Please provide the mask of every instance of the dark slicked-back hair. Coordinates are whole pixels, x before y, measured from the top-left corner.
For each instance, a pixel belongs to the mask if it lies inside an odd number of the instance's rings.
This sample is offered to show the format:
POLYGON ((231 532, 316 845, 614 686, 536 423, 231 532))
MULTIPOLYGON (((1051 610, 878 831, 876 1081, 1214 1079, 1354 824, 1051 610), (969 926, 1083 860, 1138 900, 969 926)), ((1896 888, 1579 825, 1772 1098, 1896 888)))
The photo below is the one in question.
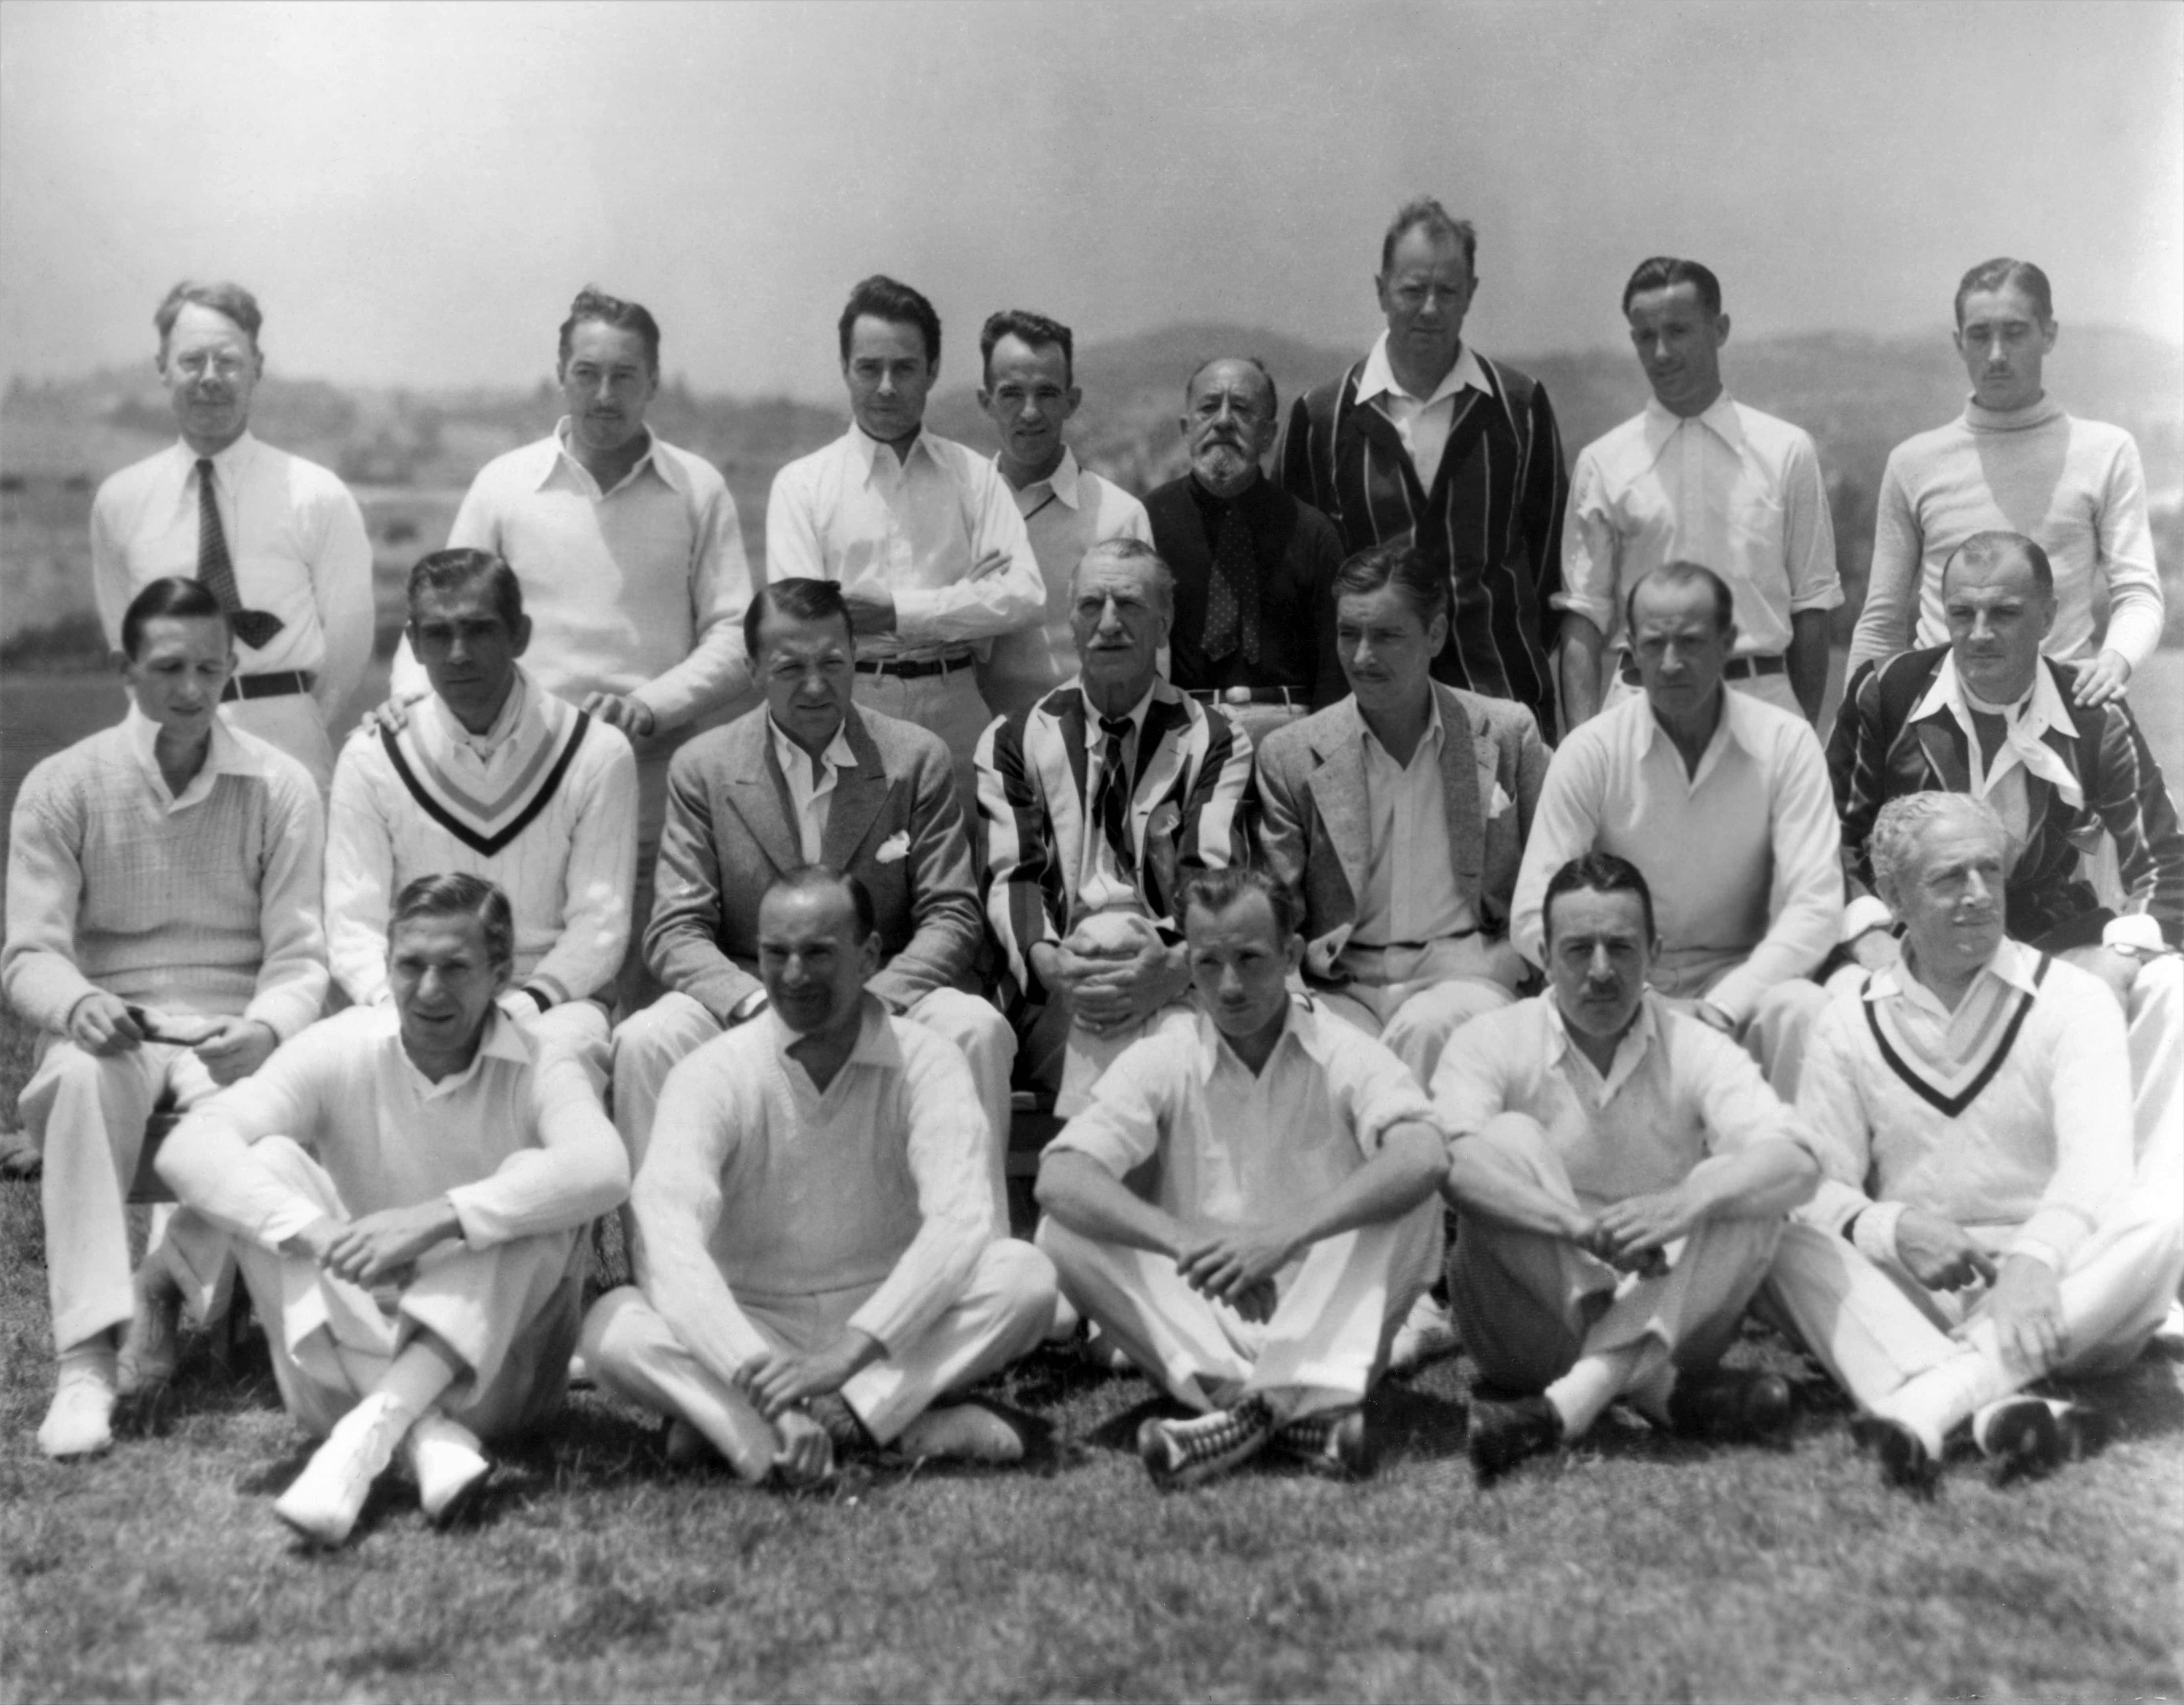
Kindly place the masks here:
POLYGON ((1184 922, 1190 909, 1198 906, 1217 917, 1249 894, 1257 894, 1268 900, 1276 927, 1278 943, 1284 943, 1301 930, 1303 917, 1301 904, 1295 894, 1265 871, 1234 864, 1201 871, 1191 877, 1182 890, 1176 914, 1178 922, 1184 922))
POLYGON ((1450 608, 1450 590, 1447 582, 1410 542, 1401 541, 1369 549, 1350 557, 1342 563, 1333 582, 1334 597, 1368 594, 1390 587, 1397 592, 1418 616, 1422 627, 1430 627, 1435 617, 1446 615, 1450 608))
POLYGON ((197 580, 178 577, 164 577, 148 582, 127 605, 120 626, 121 650, 133 661, 138 655, 145 625, 152 620, 164 617, 215 620, 230 629, 230 649, 232 646, 231 623, 213 591, 197 580))
POLYGON ((2044 325, 2053 320, 2051 287, 2047 275, 2036 265, 2008 257, 1998 257, 1975 266, 1962 277, 1953 304, 1956 326, 1961 331, 1964 322, 1964 305, 1968 296, 1976 291, 1997 291, 2014 287, 2022 290, 2033 303, 2038 320, 2044 325))
POLYGON ((571 356, 574 333, 579 324, 596 322, 638 334, 644 346, 649 373, 656 378, 660 370, 660 330, 655 318, 641 304, 611 296, 588 284, 573 298, 568 316, 560 327, 558 370, 565 370, 571 356))
POLYGON ((1693 286, 1702 310, 1709 317, 1718 316, 1722 311, 1722 291, 1717 276, 1710 269, 1697 262, 1669 256, 1655 256, 1641 262, 1625 285, 1621 301, 1621 309, 1626 315, 1635 298, 1643 293, 1671 288, 1685 282, 1693 286))
POLYGON ((1941 582, 1945 593, 1951 570, 1961 560, 1969 567, 1986 568, 2014 557, 2021 557, 2030 564, 2037 588, 2044 597, 2053 598, 2053 576, 2050 559, 2040 543, 2027 536, 2003 530, 1989 530, 1975 534, 1957 548, 1944 562, 1941 582))
POLYGON ((211 309, 233 321, 245 334, 255 350, 263 321, 263 314, 254 294, 240 285, 228 281, 203 281, 186 280, 174 285, 156 309, 153 322, 159 336, 160 352, 164 355, 176 321, 184 305, 195 304, 211 309))
POLYGON ((455 872, 421 876, 407 883, 397 894, 387 926, 389 940, 402 924, 417 917, 474 917, 480 924, 489 962, 504 976, 513 966, 514 930, 511 908, 504 892, 488 879, 471 873, 455 872))
POLYGON ((882 273, 861 280, 852 290, 837 325, 840 354, 843 361, 849 361, 854 324, 860 316, 870 315, 891 323, 913 325, 920 331, 929 366, 937 365, 941 357, 942 336, 940 319, 929 300, 917 290, 882 273))
POLYGON ((1646 940, 1650 945, 1656 935, 1653 905, 1649 886, 1639 868, 1631 861, 1613 854, 1594 850, 1568 861, 1555 872, 1547 884, 1542 901, 1542 933, 1547 944, 1552 941, 1554 901, 1563 894, 1578 891, 1607 894, 1626 892, 1635 893, 1641 900, 1646 940))
POLYGON ((839 582, 800 577, 774 581, 754 591, 743 621, 747 657, 755 663, 759 655, 764 622, 768 615, 803 621, 839 621, 849 633, 854 650, 854 625, 839 582))
POLYGON ((1407 202, 1397 211, 1384 237, 1379 274, 1384 277, 1391 270, 1394 250, 1402 237, 1412 229, 1424 226, 1430 235, 1449 237, 1461 243, 1468 271, 1476 281, 1477 232, 1471 220, 1453 218, 1435 198, 1421 196, 1407 202))
POLYGON ((410 619, 414 621, 419 597, 426 591, 448 593, 481 580, 488 583, 496 613, 512 636, 521 621, 523 610, 520 582, 511 566, 496 553, 474 549, 447 549, 426 554, 414 565, 406 583, 405 596, 410 619))
POLYGON ((1635 634, 1635 600, 1640 589, 1651 582, 1673 586, 1703 582, 1711 590, 1714 608, 1716 632, 1725 633, 1735 621, 1734 594, 1727 583, 1718 573, 1705 566, 1685 560, 1673 560, 1641 576, 1626 594, 1624 613, 1626 632, 1635 634))
POLYGON ((1192 369, 1186 379, 1184 403, 1187 410, 1197 378, 1212 366, 1224 362, 1240 362, 1256 370, 1263 382, 1268 399, 1268 419, 1278 421, 1279 418, 1279 393, 1276 382, 1263 360, 1256 355, 1220 354, 1205 359, 1192 369))
POLYGON ((871 937, 878 928, 876 907, 868 888, 856 874, 819 864, 804 864, 783 872, 767 886, 760 901, 777 893, 845 893, 850 900, 858 941, 861 942, 871 937))
POLYGON ((1065 383, 1073 384, 1073 334, 1069 327, 1047 316, 1021 309, 1003 309, 990 315, 985 322, 979 338, 983 382, 990 383, 990 362, 993 350, 1004 337, 1013 336, 1032 347, 1058 346, 1065 357, 1065 383))

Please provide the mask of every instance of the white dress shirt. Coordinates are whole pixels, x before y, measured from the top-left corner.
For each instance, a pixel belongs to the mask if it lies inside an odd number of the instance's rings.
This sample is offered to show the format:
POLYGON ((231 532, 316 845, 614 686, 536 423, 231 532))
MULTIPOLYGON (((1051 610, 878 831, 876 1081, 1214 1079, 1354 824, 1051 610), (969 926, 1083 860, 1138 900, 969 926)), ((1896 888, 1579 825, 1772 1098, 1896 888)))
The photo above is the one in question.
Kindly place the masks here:
POLYGON ((1045 609, 1045 590, 1016 498, 991 462, 962 445, 921 431, 904 460, 853 425, 841 438, 781 468, 773 482, 766 516, 767 580, 804 577, 836 581, 848 590, 885 593, 894 600, 896 631, 860 638, 861 656, 924 660, 963 652, 969 644, 1037 624, 1045 609), (995 553, 1006 557, 1005 566, 973 577, 975 566, 995 553))
POLYGON ((1657 401, 1581 451, 1574 471, 1564 535, 1562 609, 1585 617, 1610 639, 1620 638, 1626 593, 1643 575, 1673 560, 1697 562, 1721 576, 1735 595, 1737 656, 1780 656, 1788 650, 1795 612, 1835 608, 1843 601, 1824 479, 1813 439, 1802 429, 1736 402, 1724 393, 1698 416, 1680 419, 1657 401))
MULTIPOLYGON (((498 456, 476 475, 450 530, 448 546, 495 551, 517 571, 533 632, 524 666, 544 689, 576 704, 594 690, 634 698, 652 710, 657 733, 671 731, 743 695, 751 683, 740 629, 752 588, 735 505, 721 474, 703 459, 650 435, 644 456, 610 492, 567 450, 566 417, 549 437, 498 456)), ((398 692, 426 691, 429 684, 404 636, 396 658, 392 683, 398 692)))
POLYGON ((1634 862, 1648 881, 1663 951, 1653 966, 1653 983, 1672 995, 1703 997, 1736 1022, 1744 1022, 1766 989, 1814 969, 1836 941, 1843 903, 1840 828, 1823 753, 1813 732, 1799 716, 1724 688, 1717 727, 1693 773, 1641 694, 1614 705, 1572 733, 1551 761, 1513 898, 1512 940, 1534 965, 1545 965, 1542 901, 1549 879, 1568 860, 1596 849, 1634 862))
POLYGON ((1458 891, 1449 837, 1441 759, 1445 727, 1437 696, 1431 699, 1430 722, 1407 765, 1399 766, 1360 717, 1369 830, 1368 852, 1352 943, 1362 948, 1426 943, 1468 933, 1476 926, 1476 916, 1458 891))
MULTIPOLYGON (((333 473, 313 463, 268 446, 247 432, 211 459, 214 496, 242 606, 276 616, 284 626, 262 649, 236 641, 237 673, 245 676, 302 671, 317 677, 311 694, 323 720, 339 710, 359 682, 370 655, 375 627, 371 547, 356 499, 333 473)), ((195 579, 198 571, 200 503, 196 452, 180 442, 109 476, 93 499, 91 529, 94 591, 109 642, 119 649, 122 616, 137 593, 153 580, 170 576, 195 579)))
POLYGON ((1357 401, 1375 405, 1392 423, 1409 454, 1422 487, 1431 492, 1453 423, 1457 395, 1466 387, 1491 396, 1491 389, 1468 344, 1460 345, 1456 361, 1429 398, 1420 398, 1404 387, 1396 377, 1387 351, 1388 334, 1384 331, 1375 341, 1359 379, 1357 401))
POLYGON ((1978 699, 1962 681, 1953 651, 1944 655, 1934 679, 1909 720, 1917 722, 1947 708, 1965 735, 1971 794, 1992 805, 2003 820, 2008 840, 2006 864, 2013 868, 2028 842, 2031 828, 2027 776, 2037 776, 2054 787, 2068 805, 2083 805, 2083 788, 2069 762, 2042 738, 2052 729, 2075 741, 2077 724, 2048 668, 2036 668, 2033 685, 2023 697, 2008 705, 1991 705, 1978 699), (2000 719, 2004 736, 1988 761, 1975 712, 2000 719))
POLYGON ((768 716, 767 727, 775 755, 787 782, 796 816, 801 854, 806 864, 818 864, 831 810, 831 801, 843 768, 857 767, 855 756, 846 738, 846 725, 840 727, 819 758, 817 779, 814 779, 812 758, 768 716))

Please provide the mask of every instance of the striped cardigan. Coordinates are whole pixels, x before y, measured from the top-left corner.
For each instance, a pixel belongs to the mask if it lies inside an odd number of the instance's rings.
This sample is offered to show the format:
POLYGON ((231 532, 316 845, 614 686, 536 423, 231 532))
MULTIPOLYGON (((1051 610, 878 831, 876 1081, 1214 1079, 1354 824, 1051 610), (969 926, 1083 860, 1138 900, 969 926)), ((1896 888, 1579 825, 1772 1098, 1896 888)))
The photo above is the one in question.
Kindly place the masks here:
MULTIPOLYGON (((1075 884, 1087 834, 1087 705, 1073 683, 1027 710, 993 722, 979 742, 977 760, 986 911, 1002 957, 1002 1005, 1011 1011, 1047 999, 1028 958, 1036 943, 1060 941, 1077 922, 1075 884)), ((1248 859, 1245 804, 1253 768, 1249 737, 1219 709, 1206 707, 1163 681, 1157 682, 1139 738, 1129 822, 1139 900, 1148 917, 1171 922, 1177 886, 1192 872, 1248 859)))
POLYGON ((1408 538, 1450 581, 1453 616, 1449 642, 1433 667, 1436 679, 1486 696, 1513 699, 1533 710, 1546 738, 1556 738, 1553 648, 1558 617, 1552 601, 1561 590, 1562 528, 1568 482, 1556 421, 1543 386, 1516 369, 1477 356, 1493 394, 1463 388, 1434 486, 1424 488, 1396 427, 1379 409, 1357 398, 1364 361, 1299 398, 1292 409, 1278 457, 1279 482, 1298 499, 1319 510, 1334 523, 1349 554, 1408 538))

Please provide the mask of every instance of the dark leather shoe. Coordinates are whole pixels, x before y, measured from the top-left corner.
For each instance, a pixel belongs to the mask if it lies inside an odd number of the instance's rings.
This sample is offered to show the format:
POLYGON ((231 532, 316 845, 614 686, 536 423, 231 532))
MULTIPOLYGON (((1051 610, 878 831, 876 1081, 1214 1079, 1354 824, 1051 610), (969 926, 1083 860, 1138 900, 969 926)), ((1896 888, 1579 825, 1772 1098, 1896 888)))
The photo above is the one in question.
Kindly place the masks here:
POLYGON ((1669 1420, 1677 1434, 1722 1440, 1759 1441, 1778 1439, 1787 1432, 1794 1416, 1793 1396, 1787 1380, 1779 1374, 1761 1370, 1717 1368, 1680 1375, 1673 1387, 1668 1406, 1669 1420))
POLYGON ((2042 1478, 2054 1471, 2069 1456, 2069 1440, 2046 1401, 2036 1397, 2020 1396, 2003 1401, 1981 1414, 1985 1425, 1975 1428, 1975 1440, 1986 1459, 1988 1482, 1997 1489, 2021 1478, 2042 1478))
POLYGON ((1886 1484, 1925 1498, 1936 1494, 1941 1477, 1941 1463, 1929 1452, 1916 1432, 1897 1422, 1867 1415, 1852 1422, 1852 1434, 1858 1445, 1875 1457, 1886 1484))
POLYGON ((1476 1475, 1482 1481, 1490 1480, 1525 1459, 1555 1449, 1563 1440, 1560 1415, 1545 1397, 1535 1396, 1502 1403, 1474 1396, 1470 1405, 1467 1449, 1476 1475))

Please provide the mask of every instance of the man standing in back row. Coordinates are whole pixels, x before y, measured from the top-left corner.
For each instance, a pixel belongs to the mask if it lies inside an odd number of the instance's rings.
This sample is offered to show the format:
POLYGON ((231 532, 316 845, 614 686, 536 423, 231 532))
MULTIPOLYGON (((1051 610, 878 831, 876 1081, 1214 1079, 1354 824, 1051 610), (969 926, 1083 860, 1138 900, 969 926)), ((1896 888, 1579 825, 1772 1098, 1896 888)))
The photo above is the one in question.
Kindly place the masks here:
POLYGON ((1613 694, 1613 680, 1635 692, 1640 677, 1619 618, 1621 601, 1642 577, 1673 560, 1702 562, 1722 577, 1732 592, 1738 637, 1724 670, 1730 686, 1814 720, 1826 691, 1830 610, 1843 602, 1824 480, 1814 442, 1804 431, 1731 399, 1723 388, 1719 354, 1731 329, 1715 274, 1697 262, 1658 256, 1641 263, 1624 288, 1622 311, 1654 396, 1644 410, 1583 449, 1573 477, 1563 556, 1565 640, 1573 655, 1590 656, 1593 666, 1572 668, 1566 679, 1565 722, 1574 728, 1613 694), (1599 662, 1612 642, 1609 682, 1602 682, 1599 662))
POLYGON ((936 310, 918 291, 879 274, 854 287, 837 325, 843 371, 855 419, 843 437, 781 468, 772 488, 766 516, 768 581, 806 578, 837 581, 844 587, 857 643, 855 703, 935 732, 954 754, 959 796, 968 811, 977 797, 972 753, 991 716, 972 671, 997 637, 1037 625, 1045 608, 1045 591, 1017 504, 994 465, 967 447, 922 431, 922 412, 939 367, 942 329, 936 310))
POLYGON ((1462 341, 1462 324, 1478 286, 1475 230, 1429 198, 1406 203, 1386 231, 1376 287, 1388 329, 1363 361, 1301 398, 1291 411, 1279 460, 1281 484, 1332 521, 1350 554, 1408 537, 1450 583, 1453 607, 1450 641, 1434 665, 1436 679, 1488 696, 1513 698, 1532 710, 1548 740, 1556 738, 1556 649, 1565 480, 1555 418, 1543 387, 1517 370, 1481 357, 1462 341))
POLYGON ((93 499, 91 533, 94 592, 109 644, 120 649, 123 615, 138 593, 161 577, 195 577, 214 593, 237 638, 235 671, 223 691, 230 725, 267 741, 304 764, 323 795, 331 784, 334 756, 326 728, 356 688, 370 655, 374 625, 371 549, 356 500, 330 471, 264 444, 248 432, 249 408, 265 364, 257 340, 263 317, 254 297, 237 284, 183 281, 170 291, 153 317, 160 342, 157 366, 181 429, 179 443, 110 476, 93 499))

